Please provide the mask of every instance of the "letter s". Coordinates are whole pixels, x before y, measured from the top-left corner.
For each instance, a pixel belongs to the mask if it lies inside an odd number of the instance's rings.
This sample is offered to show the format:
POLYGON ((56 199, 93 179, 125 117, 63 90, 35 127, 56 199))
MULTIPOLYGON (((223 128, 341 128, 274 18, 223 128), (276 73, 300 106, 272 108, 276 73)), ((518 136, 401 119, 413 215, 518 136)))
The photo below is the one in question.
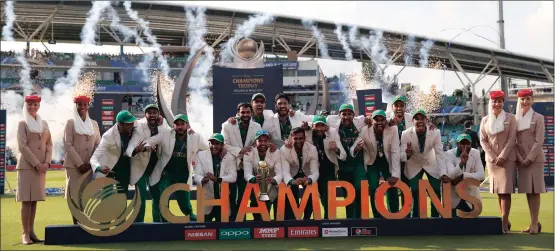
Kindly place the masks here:
POLYGON ((459 196, 462 199, 472 204, 473 210, 470 212, 464 212, 458 209, 457 210, 457 216, 463 218, 476 218, 481 214, 482 210, 482 203, 480 199, 476 197, 469 193, 469 187, 473 186, 478 187, 480 186, 480 182, 475 179, 468 178, 461 181, 456 187, 456 191, 459 196))

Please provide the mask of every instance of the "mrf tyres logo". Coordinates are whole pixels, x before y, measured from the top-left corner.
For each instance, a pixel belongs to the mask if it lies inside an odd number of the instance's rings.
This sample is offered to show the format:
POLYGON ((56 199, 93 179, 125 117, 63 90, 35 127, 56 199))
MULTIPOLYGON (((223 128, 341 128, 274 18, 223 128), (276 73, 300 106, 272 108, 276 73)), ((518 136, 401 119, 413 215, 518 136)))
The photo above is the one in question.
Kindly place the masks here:
POLYGON ((222 240, 242 239, 250 239, 250 229, 248 228, 234 228, 232 229, 220 229, 219 235, 219 239, 222 240))
POLYGON ((352 227, 350 228, 351 236, 377 236, 377 228, 375 227, 352 227))
POLYGON ((291 238, 302 238, 319 237, 319 232, 318 234, 319 228, 316 226, 312 227, 289 227, 288 230, 288 237, 291 238))
POLYGON ((284 236, 285 232, 283 227, 273 227, 268 228, 255 228, 254 231, 254 238, 256 239, 269 238, 284 238, 284 236))

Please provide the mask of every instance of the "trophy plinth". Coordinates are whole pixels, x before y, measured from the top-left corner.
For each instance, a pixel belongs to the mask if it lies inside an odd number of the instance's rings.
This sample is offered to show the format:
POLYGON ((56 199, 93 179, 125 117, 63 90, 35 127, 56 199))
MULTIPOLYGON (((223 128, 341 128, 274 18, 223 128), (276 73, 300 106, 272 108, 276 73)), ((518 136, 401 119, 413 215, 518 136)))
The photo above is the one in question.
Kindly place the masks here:
POLYGON ((259 196, 259 200, 263 202, 267 201, 271 200, 270 199, 268 195, 268 185, 266 181, 266 180, 269 175, 269 169, 267 163, 264 161, 259 161, 258 166, 258 174, 261 176, 262 180, 260 183, 260 188, 261 192, 259 196))

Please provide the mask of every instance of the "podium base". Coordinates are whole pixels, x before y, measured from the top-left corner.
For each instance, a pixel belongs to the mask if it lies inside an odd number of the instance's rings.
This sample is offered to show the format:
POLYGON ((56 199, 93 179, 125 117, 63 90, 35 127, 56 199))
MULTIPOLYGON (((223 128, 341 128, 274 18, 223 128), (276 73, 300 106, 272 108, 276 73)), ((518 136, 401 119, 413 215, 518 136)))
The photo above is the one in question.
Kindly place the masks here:
POLYGON ((211 222, 182 224, 160 223, 135 223, 125 231, 119 235, 104 237, 94 236, 86 232, 77 225, 66 225, 46 226, 45 231, 45 245, 58 245, 104 243, 137 242, 210 240, 257 239, 340 237, 412 236, 470 235, 502 235, 501 218, 497 217, 481 217, 470 219, 463 219, 459 218, 447 219, 438 218, 389 220, 385 219, 352 220, 348 219, 334 220, 299 220, 276 222, 258 222, 252 221, 224 223, 211 222))

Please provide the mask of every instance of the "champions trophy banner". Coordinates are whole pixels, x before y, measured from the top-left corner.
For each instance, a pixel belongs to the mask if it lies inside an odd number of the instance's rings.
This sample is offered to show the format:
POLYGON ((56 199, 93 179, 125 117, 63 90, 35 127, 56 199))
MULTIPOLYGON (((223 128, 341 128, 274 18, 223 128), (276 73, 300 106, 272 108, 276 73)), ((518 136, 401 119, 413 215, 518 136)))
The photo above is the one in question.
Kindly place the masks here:
MULTIPOLYGON (((545 132, 545 138, 543 146, 543 150, 545 154, 546 160, 544 168, 544 177, 546 185, 553 186, 554 182, 554 160, 555 162, 554 153, 555 134, 554 129, 554 102, 536 102, 532 104, 532 109, 536 112, 544 116, 545 132)), ((508 112, 512 114, 516 114, 517 101, 507 101, 504 108, 508 112)))
POLYGON ((371 116, 372 112, 376 110, 382 109, 382 89, 368 89, 366 90, 358 90, 356 91, 358 103, 359 111, 358 115, 371 116))
POLYGON ((236 107, 241 102, 245 102, 250 103, 252 95, 256 93, 263 93, 266 97, 266 109, 274 110, 274 99, 275 95, 283 91, 283 68, 280 64, 276 66, 261 68, 247 69, 227 68, 214 66, 213 71, 213 128, 214 132, 220 132, 222 124, 230 117, 235 116, 237 112, 236 107))

